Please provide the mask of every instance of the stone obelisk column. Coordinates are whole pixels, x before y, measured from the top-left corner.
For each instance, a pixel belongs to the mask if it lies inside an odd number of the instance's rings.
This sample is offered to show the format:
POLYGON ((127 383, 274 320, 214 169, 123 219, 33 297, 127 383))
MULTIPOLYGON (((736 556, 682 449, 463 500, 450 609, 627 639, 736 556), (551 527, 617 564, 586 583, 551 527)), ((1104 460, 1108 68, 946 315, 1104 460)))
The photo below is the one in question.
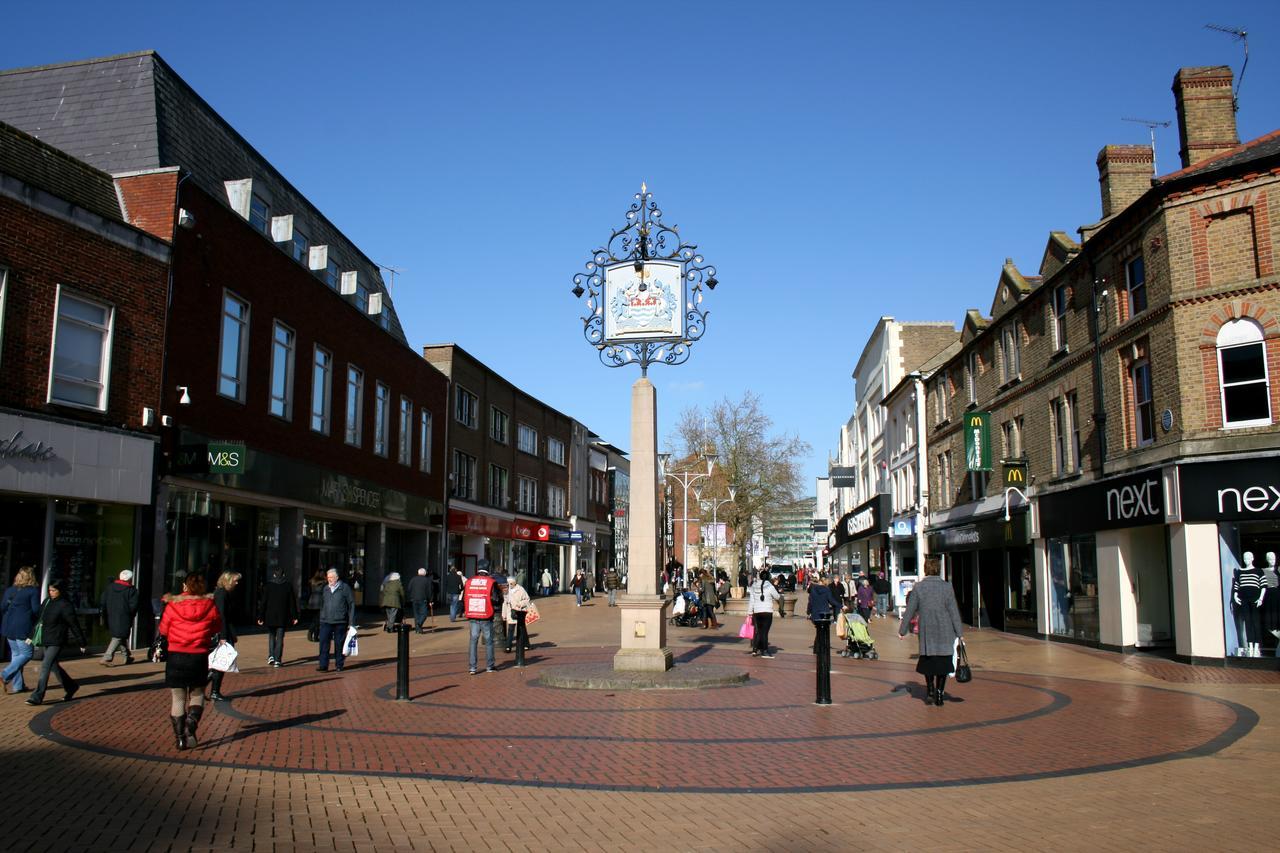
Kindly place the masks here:
POLYGON ((614 670, 664 672, 672 668, 672 654, 666 645, 666 601, 658 592, 659 553, 658 548, 658 483, 656 390, 647 377, 643 376, 633 384, 631 415, 630 512, 628 547, 628 589, 620 598, 621 628, 621 647, 614 657, 614 670))

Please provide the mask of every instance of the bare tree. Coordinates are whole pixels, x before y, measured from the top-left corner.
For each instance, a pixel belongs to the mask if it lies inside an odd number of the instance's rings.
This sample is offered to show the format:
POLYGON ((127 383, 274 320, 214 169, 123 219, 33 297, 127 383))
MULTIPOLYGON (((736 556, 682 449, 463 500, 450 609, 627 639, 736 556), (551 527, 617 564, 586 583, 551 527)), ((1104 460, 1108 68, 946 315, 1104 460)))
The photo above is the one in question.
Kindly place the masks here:
POLYGON ((720 511, 720 517, 732 528, 740 561, 744 556, 744 546, 751 536, 752 517, 766 518, 771 511, 793 502, 798 496, 801 483, 801 460, 811 452, 811 446, 796 435, 772 433, 773 422, 756 394, 746 391, 740 400, 723 399, 703 410, 693 406, 684 410, 677 426, 678 455, 689 462, 709 451, 718 454, 717 463, 710 481, 702 490, 707 497, 725 498, 732 487, 735 500, 720 511))

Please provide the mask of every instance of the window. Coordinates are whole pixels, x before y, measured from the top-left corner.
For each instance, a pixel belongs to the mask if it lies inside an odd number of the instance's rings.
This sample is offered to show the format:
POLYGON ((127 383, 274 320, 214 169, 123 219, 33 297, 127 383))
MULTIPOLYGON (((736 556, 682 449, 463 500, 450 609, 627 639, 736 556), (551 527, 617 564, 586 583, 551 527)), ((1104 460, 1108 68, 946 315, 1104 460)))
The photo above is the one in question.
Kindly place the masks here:
POLYGON ((346 416, 345 439, 346 443, 358 447, 362 445, 363 374, 361 370, 353 365, 349 365, 347 375, 346 416))
POLYGON ((1051 401, 1051 410, 1053 433, 1053 453, 1055 474, 1060 476, 1070 472, 1069 417, 1067 399, 1062 396, 1051 401))
POLYGON ((1068 346, 1067 333, 1068 291, 1066 285, 1060 285, 1054 289, 1051 302, 1053 341, 1055 351, 1064 351, 1068 346))
POLYGON ((333 355, 318 346, 314 349, 311 410, 311 430, 328 436, 331 426, 331 388, 333 355))
POLYGON ((261 233, 265 235, 269 234, 271 218, 269 205, 263 198, 255 193, 251 196, 249 221, 252 226, 261 233))
POLYGON ((490 412, 490 438, 499 443, 504 445, 509 442, 508 429, 508 417, 506 413, 495 407, 491 407, 490 412))
POLYGON ((1001 360, 1002 382, 1007 384, 1020 378, 1020 333, 1015 323, 1002 330, 1001 360))
POLYGON ((949 419, 949 385, 947 377, 944 373, 939 379, 935 386, 936 420, 937 423, 943 423, 949 419))
POLYGON ((1150 362, 1144 360, 1135 363, 1131 369, 1135 424, 1135 439, 1138 446, 1148 445, 1154 441, 1154 413, 1150 362))
POLYGON ((335 291, 339 289, 340 281, 340 269, 337 261, 329 257, 324 273, 324 278, 327 285, 335 291))
POLYGON ((1269 378, 1262 328, 1251 319, 1241 318, 1225 323, 1218 332, 1217 340, 1223 422, 1224 427, 1242 427, 1271 424, 1269 378))
POLYGON ((508 471, 504 468, 491 464, 489 482, 489 504, 495 507, 505 509, 508 501, 508 471))
POLYGON ((1129 318, 1147 310, 1147 296, 1145 286, 1145 269, 1143 257, 1139 255, 1127 263, 1125 268, 1128 297, 1128 306, 1129 318))
POLYGON ((432 437, 432 414, 424 408, 420 411, 419 426, 419 470, 427 474, 431 471, 432 437))
POLYGON ((55 331, 49 401, 101 410, 106 410, 107 386, 114 310, 109 306, 75 296, 60 288, 58 296, 57 322, 55 331))
POLYGON ((519 511, 531 514, 537 514, 537 481, 533 479, 522 476, 518 478, 519 483, 518 506, 519 511))
POLYGON ((400 401, 398 440, 398 460, 402 465, 412 465, 413 429, 412 417, 413 413, 413 405, 408 398, 401 396, 400 401))
POLYGON ((566 495, 565 490, 561 487, 549 484, 547 488, 547 516, 555 518, 561 518, 565 516, 566 500, 566 495))
POLYGON ((295 226, 293 232, 293 236, 290 248, 290 253, 294 260, 305 265, 309 263, 309 255, 310 245, 306 236, 295 226))
POLYGON ((565 443, 559 439, 552 437, 548 437, 547 442, 547 456, 548 460, 555 464, 561 465, 565 465, 565 443))
POLYGON ((461 386, 455 386, 455 420, 472 429, 477 428, 477 420, 478 398, 473 394, 461 386))
POLYGON ((357 284, 356 290, 354 296, 355 304, 362 314, 368 314, 369 296, 370 292, 368 287, 362 284, 357 284))
POLYGON ((247 366, 247 351, 250 310, 247 303, 227 291, 224 295, 220 346, 218 394, 244 403, 247 366))
POLYGON ((1077 397, 1076 391, 1070 391, 1067 396, 1072 442, 1071 448, 1072 458, 1072 470, 1079 472, 1082 468, 1080 425, 1077 397))
POLYGON ((966 357, 965 379, 968 398, 968 402, 972 404, 977 401, 977 382, 979 361, 977 351, 971 351, 966 357))
POLYGON ((387 456, 388 450, 389 388, 381 382, 375 382, 375 426, 374 451, 376 455, 387 456))
POLYGON ((294 359, 295 335, 293 331, 277 321, 273 328, 273 342, 269 412, 275 416, 290 421, 292 414, 292 396, 294 380, 294 359))
POLYGON ((1020 418, 1016 418, 1006 422, 1002 426, 1005 459, 1018 459, 1022 455, 1020 418))
POLYGON ((532 427, 524 424, 518 424, 517 446, 519 450, 526 453, 536 455, 538 446, 537 433, 532 427))
POLYGON ((475 458, 456 449, 453 455, 453 483, 452 496, 460 499, 475 500, 476 478, 476 469, 477 463, 475 458))
POLYGON ((951 450, 943 452, 939 457, 939 473, 941 496, 943 501, 942 506, 949 506, 952 499, 952 483, 951 450))
POLYGON ((5 300, 7 277, 8 271, 4 267, 0 267, 0 350, 2 350, 5 300))

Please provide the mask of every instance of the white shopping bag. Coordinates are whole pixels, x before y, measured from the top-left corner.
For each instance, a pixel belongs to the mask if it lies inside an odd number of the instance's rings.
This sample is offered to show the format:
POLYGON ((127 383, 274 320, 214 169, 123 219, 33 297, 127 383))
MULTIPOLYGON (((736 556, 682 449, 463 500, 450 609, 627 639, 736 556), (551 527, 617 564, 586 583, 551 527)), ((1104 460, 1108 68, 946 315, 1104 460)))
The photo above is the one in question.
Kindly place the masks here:
POLYGON ((344 642, 345 651, 344 655, 350 657, 358 656, 358 636, 356 626, 349 626, 344 642))
POLYGON ((225 672, 239 673, 237 664, 238 654, 235 648, 232 644, 224 642, 218 645, 209 655, 208 664, 210 669, 225 672))

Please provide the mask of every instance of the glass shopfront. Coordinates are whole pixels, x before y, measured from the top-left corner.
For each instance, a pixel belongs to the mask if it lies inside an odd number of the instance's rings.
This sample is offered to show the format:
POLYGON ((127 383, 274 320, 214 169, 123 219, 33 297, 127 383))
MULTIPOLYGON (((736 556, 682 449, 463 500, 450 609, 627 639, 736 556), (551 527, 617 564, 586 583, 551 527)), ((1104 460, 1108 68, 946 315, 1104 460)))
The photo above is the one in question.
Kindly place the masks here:
POLYGON ((1050 634, 1092 642, 1100 641, 1096 541, 1093 535, 1053 538, 1048 540, 1049 571, 1051 584, 1050 611, 1050 634))
POLYGON ((343 580, 351 585, 357 605, 378 606, 378 589, 369 590, 365 581, 366 552, 365 529, 363 524, 306 515, 303 524, 304 558, 304 573, 307 578, 314 579, 317 573, 322 577, 331 569, 337 569, 343 580))
POLYGON ((1230 657, 1253 658, 1280 658, 1280 579, 1277 561, 1280 550, 1280 519, 1255 522, 1218 523, 1220 561, 1222 578, 1226 654, 1230 657))

